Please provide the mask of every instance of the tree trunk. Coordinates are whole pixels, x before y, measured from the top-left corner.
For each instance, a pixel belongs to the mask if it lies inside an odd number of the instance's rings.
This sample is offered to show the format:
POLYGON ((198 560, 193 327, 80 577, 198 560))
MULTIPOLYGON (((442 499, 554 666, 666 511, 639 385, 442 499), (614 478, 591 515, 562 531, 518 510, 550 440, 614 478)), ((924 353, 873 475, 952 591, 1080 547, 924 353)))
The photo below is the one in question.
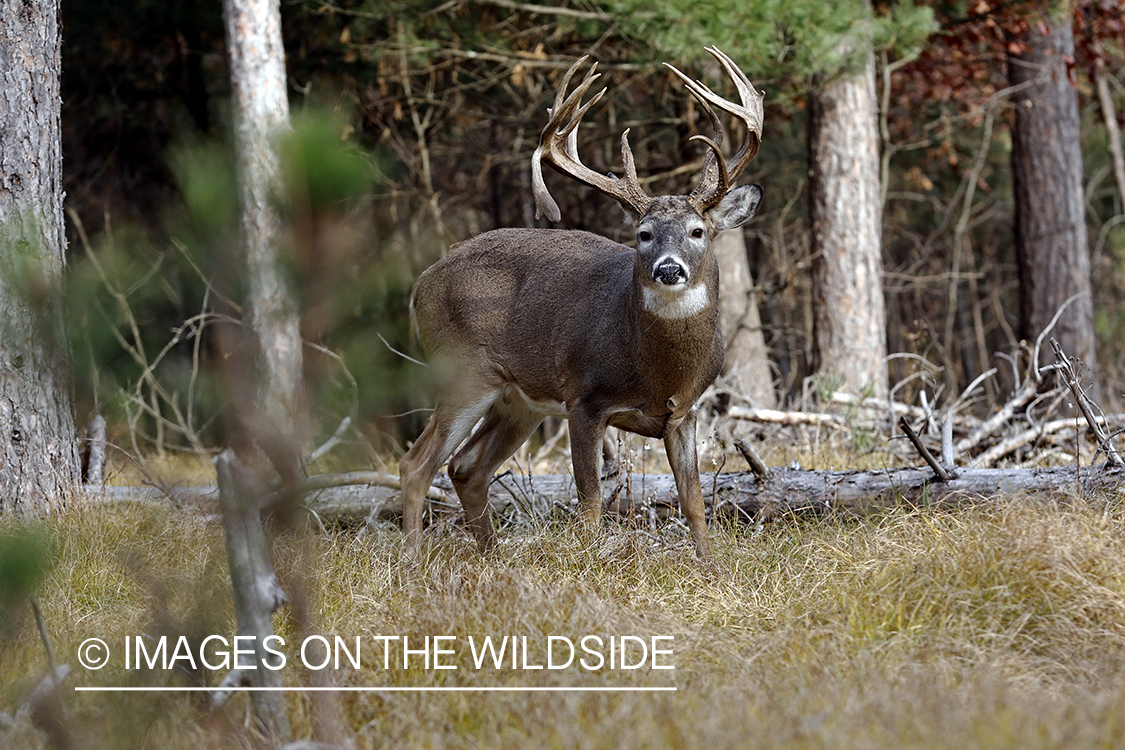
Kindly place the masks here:
POLYGON ((881 217, 874 57, 869 52, 862 71, 833 80, 810 97, 810 214, 812 225, 813 272, 814 366, 826 383, 856 394, 868 390, 873 397, 885 397, 888 391, 886 368, 886 332, 881 245, 881 217))
POLYGON ((1016 223, 1015 233, 1021 296, 1021 336, 1034 341, 1068 299, 1080 294, 1061 315, 1052 333, 1069 356, 1078 357, 1088 369, 1088 378, 1097 372, 1088 242, 1084 210, 1084 192, 1077 95, 1067 76, 1066 59, 1074 57, 1074 43, 1070 17, 1044 18, 1048 31, 1045 36, 1034 23, 1025 42, 1031 49, 1019 55, 1009 55, 1009 79, 1012 86, 1027 86, 1015 92, 1012 158, 1016 223))
POLYGON ((719 292, 721 325, 726 345, 726 356, 723 373, 727 386, 750 402, 754 406, 771 408, 777 404, 772 384, 773 379, 759 313, 757 296, 754 290, 746 249, 744 232, 740 227, 721 233, 711 244, 720 268, 720 285, 719 292))
POLYGON ((25 508, 50 511, 61 507, 73 493, 80 471, 64 337, 61 290, 66 246, 62 211, 60 110, 60 38, 58 0, 27 2, 0 0, 0 267, 0 513, 25 508))
POLYGON ((293 290, 280 261, 280 221, 272 203, 279 189, 279 162, 275 140, 289 126, 284 49, 282 41, 279 0, 223 0, 226 28, 242 203, 241 242, 245 263, 248 322, 257 345, 258 414, 269 432, 296 436, 303 442, 303 357, 298 311, 293 290))

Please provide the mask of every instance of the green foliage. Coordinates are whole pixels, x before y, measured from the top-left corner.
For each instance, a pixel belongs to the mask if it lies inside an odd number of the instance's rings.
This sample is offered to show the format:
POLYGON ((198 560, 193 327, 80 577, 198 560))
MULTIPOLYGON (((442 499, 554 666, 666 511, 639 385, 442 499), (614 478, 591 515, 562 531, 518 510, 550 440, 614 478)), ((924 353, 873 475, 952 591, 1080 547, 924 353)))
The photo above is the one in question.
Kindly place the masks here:
POLYGON ((34 593, 40 581, 51 570, 53 543, 51 536, 42 528, 24 525, 11 525, 6 528, 0 527, 0 635, 8 624, 8 619, 19 602, 34 593))
POLYGON ((936 29, 932 9, 909 2, 895 4, 891 13, 875 15, 866 1, 822 2, 815 0, 756 0, 752 2, 717 0, 701 3, 690 0, 615 0, 610 7, 621 19, 631 37, 648 40, 651 45, 642 49, 647 56, 665 55, 679 61, 698 59, 702 47, 715 44, 755 73, 754 79, 780 80, 802 88, 813 75, 829 77, 855 68, 869 49, 892 49, 900 56, 913 55, 936 29))
POLYGON ((237 220, 239 203, 237 179, 233 167, 233 155, 228 145, 214 141, 182 143, 173 148, 168 159, 176 179, 182 201, 188 217, 203 236, 212 239, 229 232, 237 220))
MULTIPOLYGON (((117 425, 128 425, 136 449, 149 441, 197 450, 223 443, 220 418, 231 395, 223 391, 216 326, 241 320, 245 279, 238 252, 240 198, 231 147, 226 142, 192 137, 173 148, 167 160, 178 181, 180 202, 164 211, 164 226, 152 231, 133 226, 105 233, 91 242, 81 235, 82 255, 74 259, 69 280, 70 330, 80 382, 89 383, 95 407, 117 425)), ((291 129, 278 137, 281 180, 275 200, 282 223, 279 250, 300 310, 303 338, 316 346, 306 348, 307 372, 315 401, 312 411, 323 417, 330 431, 344 414, 355 418, 385 411, 401 399, 413 377, 402 370, 418 368, 391 353, 378 334, 395 341, 396 348, 409 348, 405 328, 398 324, 413 277, 399 253, 385 253, 371 210, 372 192, 382 181, 380 159, 357 144, 353 125, 329 111, 310 106, 294 113, 291 129)))
POLYGON ((328 112, 304 110, 293 115, 291 122, 292 129, 280 140, 279 149, 282 162, 283 202, 290 207, 301 206, 303 210, 313 212, 346 210, 358 200, 368 195, 376 180, 377 176, 372 157, 362 152, 348 135, 353 129, 340 118, 328 112))

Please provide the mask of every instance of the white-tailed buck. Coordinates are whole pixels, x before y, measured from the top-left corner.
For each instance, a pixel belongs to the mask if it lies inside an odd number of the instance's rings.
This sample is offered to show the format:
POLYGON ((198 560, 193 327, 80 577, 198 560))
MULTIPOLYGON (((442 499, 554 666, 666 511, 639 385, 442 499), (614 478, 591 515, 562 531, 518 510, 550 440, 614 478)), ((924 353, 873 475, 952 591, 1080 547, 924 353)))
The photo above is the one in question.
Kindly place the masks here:
POLYGON ((583 165, 577 153, 577 130, 582 117, 606 90, 581 103, 597 75, 595 62, 572 94, 566 91, 584 56, 565 74, 532 160, 533 188, 537 211, 558 222, 561 212, 544 184, 540 160, 613 198, 625 209, 635 230, 636 250, 582 230, 504 229, 487 232, 459 244, 418 278, 410 303, 417 331, 439 379, 440 396, 426 429, 400 462, 407 552, 413 556, 420 554, 423 498, 441 464, 467 439, 449 463, 449 474, 482 550, 496 540, 486 497, 493 471, 524 442, 548 414, 568 418, 574 478, 587 522, 598 525, 602 508, 598 460, 604 432, 608 425, 664 441, 683 510, 698 556, 711 556, 697 464, 695 402, 720 371, 724 357, 717 299, 719 270, 709 244, 719 232, 742 225, 754 215, 761 197, 761 187, 734 185, 760 147, 763 98, 724 52, 709 48, 735 83, 742 104, 727 101, 669 65, 701 104, 713 128, 713 138, 695 135, 706 147, 700 185, 688 196, 648 197, 639 184, 626 130, 621 139, 624 178, 600 174, 583 165), (730 163, 722 156, 722 125, 711 104, 742 121, 746 135, 730 163))

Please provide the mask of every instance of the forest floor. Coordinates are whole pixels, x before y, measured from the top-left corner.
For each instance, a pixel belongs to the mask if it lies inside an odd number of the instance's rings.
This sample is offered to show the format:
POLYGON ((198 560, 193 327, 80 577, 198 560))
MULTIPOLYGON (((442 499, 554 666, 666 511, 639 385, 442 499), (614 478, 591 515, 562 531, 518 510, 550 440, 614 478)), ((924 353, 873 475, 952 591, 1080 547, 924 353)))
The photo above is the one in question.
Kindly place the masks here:
MULTIPOLYGON (((764 748, 1044 748, 1125 747, 1125 496, 1120 493, 1061 499, 1019 497, 954 511, 904 507, 863 518, 781 519, 760 528, 714 526, 715 564, 697 563, 687 545, 609 520, 600 536, 587 536, 568 523, 505 530, 497 550, 484 557, 452 520, 431 527, 425 561, 411 569, 401 562, 401 532, 392 524, 273 534, 274 563, 289 596, 305 600, 312 624, 304 629, 290 607, 274 618, 287 660, 281 678, 291 688, 317 684, 397 690, 285 694, 294 738, 309 738, 320 698, 358 747, 483 748, 759 747, 764 748), (361 660, 311 671, 302 665, 301 646, 310 632, 336 636, 361 660), (480 648, 489 635, 496 649, 509 638, 499 667, 480 648), (524 688, 615 688, 611 691, 528 690, 524 688), (400 690, 457 687, 491 691, 400 690)), ((202 692, 91 692, 73 688, 214 686, 226 675, 224 669, 189 669, 189 659, 137 670, 137 638, 147 659, 164 637, 169 658, 182 635, 194 647, 210 634, 232 641, 236 632, 221 521, 197 510, 134 504, 72 509, 39 522, 35 533, 52 560, 35 591, 57 661, 71 666, 64 684, 65 721, 78 747, 103 748, 250 747, 248 695, 235 695, 217 711, 202 692), (79 664, 80 644, 97 637, 108 645, 109 663, 97 671, 79 664)), ((8 603, 0 619, 0 747, 52 747, 22 703, 47 672, 47 658, 27 600, 8 603)), ((840 468, 869 461, 854 453, 827 453, 811 445, 778 447, 766 462, 798 460, 808 468, 840 468)), ((16 520, 2 519, 0 541, 27 532, 16 520)), ((315 667, 325 653, 316 641, 303 659, 315 667)), ((222 660, 220 640, 204 649, 213 664, 222 660)))

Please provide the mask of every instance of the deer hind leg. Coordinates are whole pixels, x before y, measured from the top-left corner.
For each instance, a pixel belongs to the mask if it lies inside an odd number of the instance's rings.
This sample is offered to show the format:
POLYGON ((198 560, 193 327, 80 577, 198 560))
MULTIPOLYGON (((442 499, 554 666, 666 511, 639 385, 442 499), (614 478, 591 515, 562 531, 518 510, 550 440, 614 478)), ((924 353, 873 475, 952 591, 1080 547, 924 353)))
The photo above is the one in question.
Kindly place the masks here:
POLYGON ((421 555, 422 514, 425 495, 440 467, 459 444, 465 439, 499 393, 491 390, 475 399, 460 403, 440 402, 423 432, 400 462, 400 477, 402 484, 403 520, 407 556, 418 562, 421 555))
POLYGON ((449 463, 449 474, 465 512, 468 522, 482 552, 488 551, 495 543, 495 535, 488 503, 488 490, 494 471, 525 441, 544 419, 543 414, 498 401, 490 407, 478 429, 449 463))
POLYGON ((700 484, 695 436, 696 430, 696 414, 694 408, 674 431, 668 434, 664 439, 667 456, 676 482, 680 508, 684 514, 698 557, 705 559, 711 559, 711 549, 707 531, 704 503, 700 484))

